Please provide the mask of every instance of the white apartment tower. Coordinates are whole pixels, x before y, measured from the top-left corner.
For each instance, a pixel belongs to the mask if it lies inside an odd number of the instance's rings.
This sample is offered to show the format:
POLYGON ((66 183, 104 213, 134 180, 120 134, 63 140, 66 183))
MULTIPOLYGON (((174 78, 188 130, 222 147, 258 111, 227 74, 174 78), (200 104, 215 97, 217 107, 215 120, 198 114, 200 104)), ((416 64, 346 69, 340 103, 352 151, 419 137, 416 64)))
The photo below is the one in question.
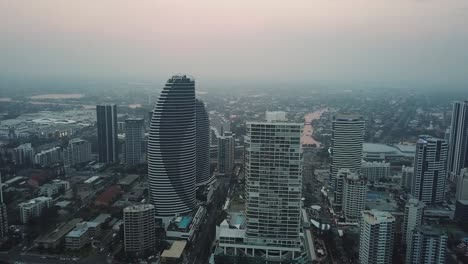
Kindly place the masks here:
POLYGON ((124 208, 123 212, 124 228, 124 246, 125 252, 143 252, 146 250, 151 250, 156 248, 156 236, 155 213, 155 207, 150 204, 140 204, 138 205, 134 205, 124 208))
POLYGON ((343 213, 347 222, 358 222, 361 216, 361 211, 365 210, 365 206, 367 197, 367 180, 359 174, 355 173, 347 174, 343 184, 343 196, 342 207, 343 213))
POLYGON ((63 150, 64 164, 70 166, 72 166, 80 163, 89 162, 91 159, 91 143, 85 140, 78 138, 74 139, 71 139, 69 142, 67 147, 63 150))
POLYGON ((390 176, 390 163, 384 162, 369 162, 363 161, 362 164, 362 175, 368 179, 368 181, 377 182, 382 178, 386 178, 386 177, 390 176))
POLYGON ((421 225, 422 221, 425 204, 417 199, 410 199, 405 206, 404 219, 402 226, 402 240, 403 244, 406 244, 407 248, 407 261, 409 261, 408 257, 410 257, 409 253, 411 250, 413 232, 416 227, 421 225))
POLYGON ((360 232, 359 259, 359 264, 385 264, 392 263, 392 257, 394 240, 395 218, 388 212, 372 210, 361 211, 360 232))
POLYGON ((301 212, 300 208, 302 183, 302 159, 300 139, 303 124, 284 122, 285 114, 275 113, 266 115, 270 118, 268 122, 248 122, 245 140, 245 197, 246 201, 245 218, 245 243, 248 244, 272 247, 266 251, 265 258, 280 257, 287 252, 292 252, 298 256, 300 252, 301 212))
POLYGON ((334 117, 333 116, 332 127, 331 154, 330 175, 330 184, 333 190, 335 189, 336 181, 336 177, 339 169, 349 169, 353 172, 361 172, 362 155, 364 136, 365 122, 362 116, 357 116, 339 115, 334 117))
POLYGON ((235 141, 232 132, 224 132, 224 134, 218 138, 218 173, 220 174, 227 175, 231 174, 234 168, 235 141))
POLYGON ((428 205, 431 204, 437 204, 443 202, 445 194, 446 166, 448 148, 447 144, 444 140, 435 138, 428 136, 420 136, 416 146, 416 152, 414 164, 415 170, 414 180, 412 183, 412 196, 428 205))
POLYGON ((410 167, 406 166, 403 165, 401 169, 401 186, 402 188, 408 190, 411 194, 412 183, 414 176, 414 167, 410 167))
POLYGON ((413 231, 411 250, 407 254, 409 257, 407 263, 410 264, 418 264, 422 263, 427 264, 442 264, 447 263, 445 259, 447 247, 448 236, 442 232, 435 227, 421 225, 416 227, 413 231))
POLYGON ((453 107, 450 132, 449 143, 448 142, 449 147, 447 167, 448 174, 450 180, 455 183, 457 178, 460 174, 462 169, 468 166, 468 101, 461 102, 454 102, 453 107))

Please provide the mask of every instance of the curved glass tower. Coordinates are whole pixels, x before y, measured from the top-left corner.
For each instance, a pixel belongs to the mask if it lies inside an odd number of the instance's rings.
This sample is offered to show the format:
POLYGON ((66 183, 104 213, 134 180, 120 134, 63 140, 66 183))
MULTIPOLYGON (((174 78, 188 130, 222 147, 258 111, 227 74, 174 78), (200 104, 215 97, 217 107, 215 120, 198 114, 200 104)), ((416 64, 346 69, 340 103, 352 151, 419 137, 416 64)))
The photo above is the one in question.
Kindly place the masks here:
POLYGON ((157 216, 172 216, 187 213, 193 210, 196 204, 195 195, 196 171, 196 118, 195 95, 195 83, 193 79, 184 75, 171 77, 163 89, 153 111, 148 142, 148 174, 150 201, 155 207, 157 216))
POLYGON ((209 152, 210 142, 210 131, 209 118, 206 110, 203 101, 196 99, 196 159, 196 181, 197 185, 203 185, 209 182, 210 178, 210 156, 209 152))

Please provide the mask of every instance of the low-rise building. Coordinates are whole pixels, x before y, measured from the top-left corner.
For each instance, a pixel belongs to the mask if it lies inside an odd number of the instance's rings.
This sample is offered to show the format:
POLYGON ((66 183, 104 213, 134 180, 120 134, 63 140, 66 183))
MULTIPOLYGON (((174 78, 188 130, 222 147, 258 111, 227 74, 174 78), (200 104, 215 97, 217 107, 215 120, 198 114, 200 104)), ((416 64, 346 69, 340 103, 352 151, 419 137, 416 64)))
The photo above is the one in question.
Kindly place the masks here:
POLYGON ((373 161, 375 162, 369 162, 365 161, 361 163, 363 164, 361 169, 362 175, 368 179, 368 181, 377 182, 382 178, 386 178, 389 177, 390 173, 390 163, 388 163, 383 161, 379 162, 373 161))
POLYGON ((161 263, 164 264, 179 264, 183 263, 184 259, 184 255, 183 255, 185 248, 187 244, 187 241, 176 241, 171 245, 170 249, 165 249, 161 255, 161 263))
POLYGON ((64 239, 65 235, 75 228, 78 223, 82 222, 82 218, 77 218, 69 221, 63 224, 59 227, 51 232, 39 237, 39 238, 35 240, 35 244, 39 247, 45 248, 48 249, 52 249, 56 248, 64 242, 64 239))
POLYGON ((91 237, 90 235, 88 223, 84 222, 76 225, 76 227, 65 236, 65 244, 67 249, 74 250, 79 250, 87 244, 89 243, 91 237))
POLYGON ((35 217, 39 217, 46 208, 50 207, 52 200, 52 198, 48 197, 38 197, 25 202, 21 203, 18 205, 20 213, 20 217, 21 223, 25 224, 29 222, 31 218, 35 217))

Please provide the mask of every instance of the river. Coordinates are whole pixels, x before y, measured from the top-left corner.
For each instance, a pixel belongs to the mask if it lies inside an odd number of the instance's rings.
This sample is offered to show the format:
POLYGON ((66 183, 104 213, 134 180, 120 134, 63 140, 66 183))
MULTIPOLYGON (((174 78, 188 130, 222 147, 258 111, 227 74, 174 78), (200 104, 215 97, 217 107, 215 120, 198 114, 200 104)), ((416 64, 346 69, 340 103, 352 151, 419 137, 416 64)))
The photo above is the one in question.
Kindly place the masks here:
POLYGON ((316 144, 317 147, 320 147, 320 142, 316 141, 313 137, 313 135, 314 129, 312 125, 312 121, 320 118, 323 113, 327 111, 327 108, 323 108, 313 112, 306 114, 304 118, 305 122, 304 123, 304 127, 303 132, 301 138, 301 144, 303 145, 307 145, 316 144))

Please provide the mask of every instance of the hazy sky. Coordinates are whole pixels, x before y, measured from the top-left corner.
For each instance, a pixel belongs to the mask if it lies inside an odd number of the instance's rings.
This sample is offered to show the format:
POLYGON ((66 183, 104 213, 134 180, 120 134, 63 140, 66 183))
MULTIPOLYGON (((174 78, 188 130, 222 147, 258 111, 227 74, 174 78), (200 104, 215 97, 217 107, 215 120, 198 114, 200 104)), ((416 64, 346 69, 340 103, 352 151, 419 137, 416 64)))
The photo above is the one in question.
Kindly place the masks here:
POLYGON ((258 79, 314 81, 319 80, 406 83, 468 83, 468 0, 280 0, 169 0, 165 1, 149 0, 82 0, 78 1, 60 0, 0 0, 0 75, 61 77, 66 76, 91 78, 100 77, 120 77, 132 79, 164 79, 175 73, 190 73, 198 79, 215 80, 251 80, 258 79))

